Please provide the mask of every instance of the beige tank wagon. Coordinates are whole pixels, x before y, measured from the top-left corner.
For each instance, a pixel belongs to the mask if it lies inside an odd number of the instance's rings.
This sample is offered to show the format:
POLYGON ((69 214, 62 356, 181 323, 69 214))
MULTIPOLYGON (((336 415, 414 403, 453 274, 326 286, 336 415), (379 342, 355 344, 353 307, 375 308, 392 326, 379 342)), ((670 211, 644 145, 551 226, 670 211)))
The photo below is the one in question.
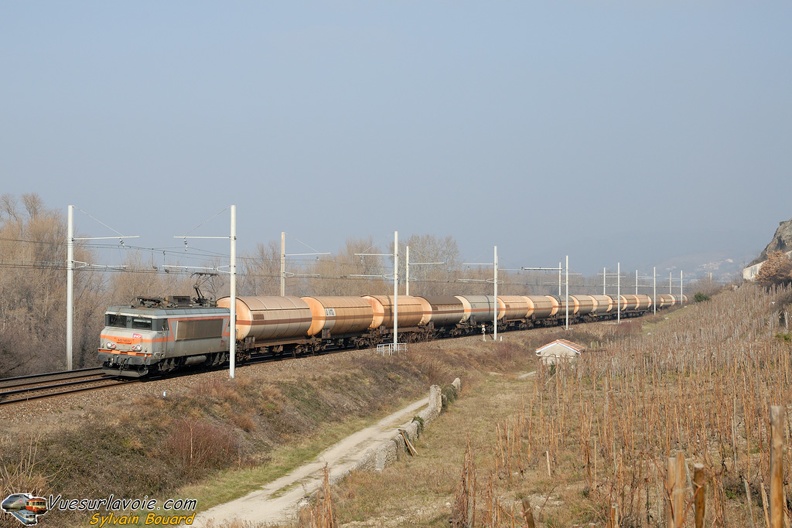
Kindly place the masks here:
POLYGON ((365 298, 358 296, 322 296, 320 297, 303 297, 302 300, 306 302, 310 309, 313 321, 307 332, 308 336, 318 336, 324 339, 338 338, 354 334, 361 334, 371 327, 374 317, 374 312, 372 306, 365 298))
MULTIPOLYGON (((244 350, 288 344, 301 344, 300 338, 307 342, 309 328, 312 323, 312 317, 311 310, 307 303, 299 297, 285 296, 249 296, 251 297, 236 297, 236 338, 244 350)), ((225 297, 218 300, 218 307, 230 309, 230 297, 225 297)))

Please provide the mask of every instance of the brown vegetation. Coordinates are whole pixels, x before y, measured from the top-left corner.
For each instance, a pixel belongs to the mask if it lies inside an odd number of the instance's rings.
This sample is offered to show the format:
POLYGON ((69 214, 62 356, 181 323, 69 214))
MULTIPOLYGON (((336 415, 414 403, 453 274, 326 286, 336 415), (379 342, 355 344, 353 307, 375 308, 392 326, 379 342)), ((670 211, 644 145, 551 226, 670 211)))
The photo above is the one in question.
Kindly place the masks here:
MULTIPOLYGON (((678 526, 694 526, 696 508, 694 489, 702 489, 706 503, 705 526, 764 526, 772 514, 770 489, 771 433, 769 423, 771 406, 789 407, 790 358, 789 329, 779 324, 778 314, 792 303, 792 291, 785 289, 766 291, 749 285, 717 295, 711 301, 632 323, 629 330, 611 325, 587 325, 586 331, 598 333, 604 348, 584 355, 579 362, 552 370, 538 366, 533 382, 491 376, 468 391, 416 445, 425 461, 406 460, 378 475, 354 475, 340 486, 336 508, 340 524, 355 520, 354 526, 468 526, 472 527, 561 526, 665 527, 674 515, 678 526), (672 467, 682 467, 677 477, 669 477, 672 467)), ((784 481, 789 482, 790 463, 787 419, 784 481)))
MULTIPOLYGON (((55 356, 54 351, 64 349, 66 326, 66 226, 62 215, 46 210, 37 195, 23 195, 21 205, 7 194, 0 197, 0 323, 0 376, 19 375, 34 372, 47 372, 65 368, 65 353, 55 356)), ((101 285, 76 272, 74 285, 75 297, 74 327, 75 361, 78 365, 95 360, 96 342, 102 319, 101 285)), ((86 250, 78 245, 75 249, 75 260, 84 262, 91 260, 86 250)))
POLYGON ((792 260, 782 250, 769 253, 767 261, 762 265, 754 280, 759 284, 768 287, 778 285, 787 285, 792 283, 792 260))

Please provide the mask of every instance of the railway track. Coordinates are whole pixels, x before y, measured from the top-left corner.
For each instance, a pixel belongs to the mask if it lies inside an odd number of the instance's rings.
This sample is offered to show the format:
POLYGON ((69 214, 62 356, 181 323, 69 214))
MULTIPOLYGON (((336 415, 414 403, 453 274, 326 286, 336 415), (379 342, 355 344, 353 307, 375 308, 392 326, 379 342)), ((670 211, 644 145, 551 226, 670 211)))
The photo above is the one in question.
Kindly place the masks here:
MULTIPOLYGON (((145 378, 121 378, 103 373, 102 367, 79 369, 68 371, 30 375, 0 379, 0 406, 10 404, 54 397, 69 394, 116 386, 131 382, 152 381, 168 378, 187 376, 212 370, 221 370, 228 369, 227 365, 208 369, 195 368, 163 375, 152 375, 145 378)), ((238 367, 271 361, 285 359, 286 357, 273 354, 248 360, 238 367)))
MULTIPOLYGON (((144 378, 121 378, 103 373, 102 367, 80 369, 69 371, 30 375, 0 379, 0 406, 4 405, 55 397, 74 393, 83 392, 121 385, 127 383, 153 381, 162 379, 193 375, 198 373, 219 370, 225 370, 229 369, 228 364, 211 368, 189 368, 184 370, 163 375, 151 375, 144 378)), ((242 368, 251 365, 288 359, 293 356, 274 353, 257 356, 239 364, 236 368, 242 368)), ((343 349, 325 351, 321 354, 330 354, 343 351, 343 349)))
POLYGON ((101 368, 89 368, 71 371, 32 375, 4 379, 0 380, 0 405, 4 405, 42 399, 114 386, 129 382, 129 379, 121 379, 103 374, 101 368))

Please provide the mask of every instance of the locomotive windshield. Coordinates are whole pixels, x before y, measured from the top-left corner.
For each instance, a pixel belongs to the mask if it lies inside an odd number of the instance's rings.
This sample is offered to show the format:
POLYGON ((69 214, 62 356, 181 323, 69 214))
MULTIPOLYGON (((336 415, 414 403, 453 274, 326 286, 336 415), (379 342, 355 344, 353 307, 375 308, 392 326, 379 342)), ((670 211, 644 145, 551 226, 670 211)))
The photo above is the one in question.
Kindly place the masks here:
POLYGON ((151 330, 153 325, 153 320, 150 318, 137 317, 133 317, 131 323, 131 327, 135 329, 144 329, 151 330))
POLYGON ((107 313, 106 318, 105 326, 111 327, 126 328, 127 326, 127 316, 125 315, 107 313))
POLYGON ((105 326, 120 328, 128 328, 146 330, 159 330, 163 329, 163 326, 167 327, 167 325, 162 325, 167 321, 153 319, 148 317, 134 316, 108 313, 106 316, 105 326))

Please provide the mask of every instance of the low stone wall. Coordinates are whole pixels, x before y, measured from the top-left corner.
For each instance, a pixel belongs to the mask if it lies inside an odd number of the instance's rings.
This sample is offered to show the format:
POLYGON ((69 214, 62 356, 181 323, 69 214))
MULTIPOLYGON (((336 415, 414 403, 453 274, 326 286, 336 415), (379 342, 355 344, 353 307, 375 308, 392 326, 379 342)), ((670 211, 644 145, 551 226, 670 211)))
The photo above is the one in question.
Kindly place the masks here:
MULTIPOLYGON (((439 385, 431 385, 429 395, 429 404, 410 421, 404 424, 397 429, 392 437, 369 449, 355 469, 381 471, 388 465, 405 455, 408 451, 402 431, 411 443, 417 439, 423 428, 427 426, 443 411, 443 392, 439 385)), ((461 388, 461 380, 457 377, 451 385, 458 395, 461 388)))

